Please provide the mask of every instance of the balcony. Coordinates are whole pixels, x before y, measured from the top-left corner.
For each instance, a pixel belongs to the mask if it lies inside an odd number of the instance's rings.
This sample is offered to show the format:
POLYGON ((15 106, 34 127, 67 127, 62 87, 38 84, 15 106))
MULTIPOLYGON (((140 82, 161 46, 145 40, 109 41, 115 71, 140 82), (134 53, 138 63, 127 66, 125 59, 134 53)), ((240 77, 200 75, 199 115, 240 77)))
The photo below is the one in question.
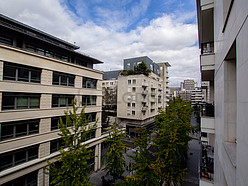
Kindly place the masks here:
POLYGON ((149 85, 147 83, 143 82, 142 85, 142 87, 147 87, 149 85))
POLYGON ((201 46, 201 70, 204 71, 209 70, 213 70, 215 69, 215 65, 214 50, 214 43, 212 42, 208 43, 203 43, 201 46))
POLYGON ((215 132, 215 124, 214 109, 214 105, 210 104, 207 104, 203 106, 201 120, 201 132, 210 133, 214 134, 215 132))

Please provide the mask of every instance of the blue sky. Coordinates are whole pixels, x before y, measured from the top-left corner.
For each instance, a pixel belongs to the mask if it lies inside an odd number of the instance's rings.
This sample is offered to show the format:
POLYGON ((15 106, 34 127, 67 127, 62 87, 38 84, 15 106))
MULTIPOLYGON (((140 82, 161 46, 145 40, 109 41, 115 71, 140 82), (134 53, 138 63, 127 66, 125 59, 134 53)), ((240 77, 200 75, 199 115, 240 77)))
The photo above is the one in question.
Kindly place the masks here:
POLYGON ((169 69, 170 81, 170 86, 179 86, 181 81, 185 79, 193 79, 198 82, 200 81, 199 58, 199 49, 197 45, 197 40, 196 9, 195 0, 72 0, 44 0, 40 1, 26 0, 0 0, 0 12, 5 15, 10 17, 72 43, 76 42, 80 47, 80 51, 100 60, 104 61, 104 64, 94 66, 96 69, 105 71, 121 69, 123 65, 123 59, 127 58, 143 56, 148 56, 155 62, 162 62, 167 61, 172 65, 169 69))

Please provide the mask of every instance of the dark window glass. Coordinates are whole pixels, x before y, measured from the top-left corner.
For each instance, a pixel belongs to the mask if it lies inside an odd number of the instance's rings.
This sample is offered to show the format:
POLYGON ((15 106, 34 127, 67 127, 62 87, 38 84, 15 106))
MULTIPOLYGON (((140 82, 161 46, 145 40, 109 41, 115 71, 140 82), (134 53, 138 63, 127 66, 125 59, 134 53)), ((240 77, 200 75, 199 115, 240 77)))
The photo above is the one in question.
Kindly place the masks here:
POLYGON ((21 81, 25 82, 29 82, 40 83, 41 77, 41 69, 35 68, 34 67, 30 67, 22 65, 14 64, 15 63, 4 62, 3 79, 6 80, 21 81))
POLYGON ((1 138, 0 140, 5 140, 10 139, 14 137, 14 125, 6 125, 2 124, 0 125, 1 129, 1 138))
POLYGON ((13 42, 11 38, 4 36, 0 36, 0 43, 10 45, 12 45, 13 42))
POLYGON ((0 160, 1 158, 0 165, 0 170, 4 170, 11 167, 24 163, 33 159, 37 159, 38 157, 38 145, 37 145, 21 149, 14 151, 2 154, 0 154, 0 160))
POLYGON ((39 133, 39 121, 34 121, 36 122, 30 122, 29 124, 29 128, 28 133, 29 135, 37 133, 39 133))
POLYGON ((24 109, 39 108, 40 102, 40 94, 15 93, 11 93, 3 92, 2 101, 2 110, 19 109, 24 109))
POLYGON ((20 68, 19 70, 18 68, 18 81, 30 82, 29 81, 29 70, 24 68, 20 68))
POLYGON ((41 71, 37 71, 33 70, 32 72, 31 70, 31 82, 38 83, 40 83, 41 77, 41 71))
POLYGON ((60 150, 60 148, 64 146, 64 142, 63 139, 59 138, 59 139, 52 140, 50 143, 50 153, 53 153, 60 150))
POLYGON ((27 125, 23 124, 18 124, 20 125, 16 125, 16 137, 24 136, 27 135, 27 125))
POLYGON ((1 156, 0 167, 0 171, 4 170, 13 166, 13 156, 11 155, 3 155, 5 156, 1 156))
POLYGON ((98 80, 90 78, 84 77, 83 78, 83 88, 87 88, 96 89, 97 81, 98 80))
POLYGON ((52 95, 52 107, 61 107, 72 106, 72 102, 74 98, 74 96, 72 95, 52 95))
POLYGON ((4 70, 3 79, 6 80, 14 80, 15 82, 16 78, 16 71, 17 69, 15 67, 7 65, 4 65, 4 70))
POLYGON ((67 74, 55 72, 53 72, 53 85, 71 86, 75 86, 74 85, 75 76, 67 74))
POLYGON ((98 96, 90 95, 83 95, 82 98, 82 105, 96 105, 96 97, 98 96))

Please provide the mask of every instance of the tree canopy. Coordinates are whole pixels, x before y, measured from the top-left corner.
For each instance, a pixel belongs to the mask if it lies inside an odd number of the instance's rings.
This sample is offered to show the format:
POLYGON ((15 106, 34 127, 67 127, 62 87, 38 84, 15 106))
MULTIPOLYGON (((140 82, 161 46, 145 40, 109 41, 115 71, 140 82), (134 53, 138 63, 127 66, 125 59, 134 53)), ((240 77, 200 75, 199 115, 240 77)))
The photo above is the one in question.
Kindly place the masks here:
POLYGON ((52 179, 51 184, 67 185, 93 185, 89 182, 89 178, 88 176, 89 172, 89 168, 88 161, 92 158, 90 155, 91 151, 86 148, 88 146, 83 143, 86 137, 92 130, 95 125, 89 126, 89 117, 87 119, 84 111, 84 107, 78 115, 77 113, 78 107, 76 107, 76 103, 74 101, 72 110, 68 110, 68 108, 65 112, 66 118, 66 123, 63 122, 61 118, 59 123, 60 131, 61 132, 57 134, 63 139, 63 145, 61 146, 60 153, 61 154, 57 159, 56 157, 57 162, 51 162, 47 161, 48 165, 45 169, 45 173, 50 175, 52 179))
POLYGON ((151 71, 150 68, 149 70, 145 62, 143 61, 136 66, 134 66, 134 70, 126 70, 122 71, 121 75, 127 76, 128 75, 144 74, 144 75, 148 76, 151 71))

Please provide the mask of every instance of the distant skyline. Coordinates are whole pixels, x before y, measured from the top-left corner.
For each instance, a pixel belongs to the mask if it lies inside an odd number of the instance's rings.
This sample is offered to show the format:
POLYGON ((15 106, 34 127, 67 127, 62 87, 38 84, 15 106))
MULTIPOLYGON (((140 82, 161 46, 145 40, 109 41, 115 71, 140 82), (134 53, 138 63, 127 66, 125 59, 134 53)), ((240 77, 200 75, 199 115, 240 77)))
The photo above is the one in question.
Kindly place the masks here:
POLYGON ((180 86, 180 82, 186 79, 194 79, 199 85, 200 81, 200 74, 199 49, 198 45, 196 9, 195 0, 92 0, 88 1, 82 0, 44 0, 40 1, 24 0, 0 0, 0 12, 5 15, 62 39, 80 46, 80 51, 104 62, 104 64, 98 65, 94 65, 96 69, 104 71, 123 69, 123 59, 142 56, 147 56, 155 62, 164 62, 168 61, 171 65, 169 69, 170 82, 169 86, 180 86))

